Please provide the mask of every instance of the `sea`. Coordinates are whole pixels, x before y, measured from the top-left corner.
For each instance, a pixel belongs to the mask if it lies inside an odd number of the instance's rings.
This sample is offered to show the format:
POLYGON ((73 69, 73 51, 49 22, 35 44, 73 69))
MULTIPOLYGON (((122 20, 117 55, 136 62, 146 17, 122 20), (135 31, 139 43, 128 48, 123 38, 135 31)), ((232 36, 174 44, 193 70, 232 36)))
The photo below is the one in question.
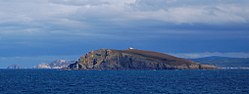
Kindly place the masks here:
POLYGON ((249 94, 249 70, 106 70, 102 71, 94 70, 49 70, 27 69, 10 70, 6 69, 2 69, 0 72, 0 94, 249 94))

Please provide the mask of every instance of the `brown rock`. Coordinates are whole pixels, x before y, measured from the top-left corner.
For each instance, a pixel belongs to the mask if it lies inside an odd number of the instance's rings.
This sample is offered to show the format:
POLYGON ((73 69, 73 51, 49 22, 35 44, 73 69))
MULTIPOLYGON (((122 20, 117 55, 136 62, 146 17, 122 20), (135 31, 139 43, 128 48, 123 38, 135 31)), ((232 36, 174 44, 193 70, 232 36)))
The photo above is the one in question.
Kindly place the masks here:
POLYGON ((81 57, 80 58, 76 63, 69 65, 68 69, 81 70, 118 70, 139 69, 157 69, 155 70, 164 69, 214 69, 218 68, 216 66, 199 64, 185 59, 179 58, 169 55, 156 52, 140 50, 133 49, 123 50, 99 49, 101 50, 92 51, 81 57))

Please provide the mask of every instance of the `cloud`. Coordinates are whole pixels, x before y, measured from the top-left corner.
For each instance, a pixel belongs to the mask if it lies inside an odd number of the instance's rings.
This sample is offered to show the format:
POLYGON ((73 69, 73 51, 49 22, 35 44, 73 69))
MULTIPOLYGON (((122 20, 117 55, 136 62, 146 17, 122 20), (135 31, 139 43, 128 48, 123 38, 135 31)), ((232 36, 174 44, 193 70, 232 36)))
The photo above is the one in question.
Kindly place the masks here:
POLYGON ((91 7, 96 6, 107 5, 110 3, 106 0, 93 0, 95 1, 89 0, 49 0, 49 2, 56 4, 70 5, 75 6, 84 6, 91 7))
MULTIPOLYGON (((204 1, 197 1, 189 0, 187 1, 171 0, 124 0, 126 1, 120 0, 66 0, 36 0, 32 1, 28 0, 26 1, 0 1, 1 5, 0 10, 1 10, 0 15, 1 22, 17 22, 27 23, 39 21, 40 22, 44 21, 50 23, 62 19, 73 20, 93 18, 97 18, 97 21, 102 19, 113 20, 117 20, 119 21, 123 19, 132 21, 135 20, 147 20, 147 19, 163 21, 173 23, 207 23, 209 24, 234 22, 239 23, 244 23, 248 22, 248 17, 249 11, 247 11, 248 7, 248 2, 242 0, 241 3, 224 1, 222 3, 220 0, 204 1), (53 20, 57 18, 58 20, 53 20)), ((82 20, 85 21, 91 23, 89 20, 82 20)))
POLYGON ((0 45, 4 45, 0 49, 5 49, 10 48, 22 50, 18 48, 27 49, 27 46, 34 48, 45 45, 49 50, 49 47, 68 47, 63 45, 67 44, 76 46, 85 43, 93 43, 98 44, 101 42, 105 42, 116 43, 116 41, 138 41, 141 43, 148 44, 148 40, 165 43, 165 41, 186 40, 216 40, 225 41, 232 40, 239 41, 243 40, 240 45, 245 44, 245 41, 249 39, 248 34, 249 26, 248 28, 249 14, 249 0, 243 0, 238 1, 230 0, 211 0, 205 1, 187 0, 181 1, 183 0, 17 0, 0 0, 0 45), (78 42, 78 44, 73 42, 78 42))
POLYGON ((189 23, 191 24, 196 23, 217 24, 222 24, 231 22, 234 23, 248 23, 248 19, 249 18, 244 15, 249 15, 249 11, 243 11, 243 10, 248 8, 248 4, 238 4, 233 2, 231 3, 225 1, 221 2, 217 0, 208 1, 198 1, 197 0, 198 4, 191 0, 187 0, 190 2, 184 2, 177 0, 160 0, 156 1, 148 0, 137 0, 137 2, 131 5, 133 8, 139 10, 134 12, 133 13, 132 18, 137 19, 150 19, 159 20, 172 23, 179 23, 177 24, 185 23, 189 23), (184 5, 184 4, 188 4, 189 5, 184 5), (213 1, 213 3, 209 3, 212 2, 213 1))
POLYGON ((23 28, 39 27, 39 28, 45 29, 41 31, 49 31, 51 24, 54 28, 60 27, 64 27, 70 29, 81 29, 81 30, 97 28, 100 26, 106 25, 106 23, 111 24, 107 27, 111 28, 113 24, 114 25, 120 25, 121 28, 126 23, 130 24, 134 23, 138 21, 146 21, 150 24, 150 21, 161 21, 165 23, 180 24, 219 24, 242 23, 248 23, 249 16, 248 5, 248 1, 243 0, 239 2, 232 2, 232 0, 220 1, 221 0, 201 1, 197 1, 189 0, 185 1, 173 0, 127 0, 86 0, 23 0, 17 1, 11 0, 5 1, 1 0, 0 7, 0 26, 8 24, 13 26, 24 25, 23 28))

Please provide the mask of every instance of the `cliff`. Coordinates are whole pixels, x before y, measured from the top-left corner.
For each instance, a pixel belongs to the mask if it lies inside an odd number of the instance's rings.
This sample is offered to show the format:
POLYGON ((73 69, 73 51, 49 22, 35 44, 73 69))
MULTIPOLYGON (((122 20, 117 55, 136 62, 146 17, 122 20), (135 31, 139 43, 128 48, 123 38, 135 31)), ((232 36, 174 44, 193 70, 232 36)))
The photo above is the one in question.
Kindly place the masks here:
POLYGON ((77 62, 68 66, 68 69, 79 70, 118 70, 139 69, 154 69, 158 70, 163 69, 215 69, 218 67, 210 65, 205 65, 193 62, 192 61, 179 58, 169 55, 156 52, 140 50, 133 49, 123 50, 102 49, 98 50, 92 51, 81 57, 80 58, 77 62))

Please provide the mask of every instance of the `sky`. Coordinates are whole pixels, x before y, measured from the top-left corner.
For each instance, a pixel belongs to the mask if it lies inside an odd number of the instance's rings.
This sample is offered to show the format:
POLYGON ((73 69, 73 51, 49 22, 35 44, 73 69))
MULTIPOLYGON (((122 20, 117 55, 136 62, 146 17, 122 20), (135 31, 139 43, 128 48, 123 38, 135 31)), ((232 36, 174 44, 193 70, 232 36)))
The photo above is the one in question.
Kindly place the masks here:
POLYGON ((0 69, 12 64, 18 64, 26 67, 30 67, 43 62, 49 62, 58 59, 66 59, 75 60, 87 52, 101 48, 120 49, 126 49, 130 47, 144 50, 148 50, 171 54, 185 58, 196 58, 206 56, 210 56, 245 57, 249 57, 249 0, 0 0, 0 69))

